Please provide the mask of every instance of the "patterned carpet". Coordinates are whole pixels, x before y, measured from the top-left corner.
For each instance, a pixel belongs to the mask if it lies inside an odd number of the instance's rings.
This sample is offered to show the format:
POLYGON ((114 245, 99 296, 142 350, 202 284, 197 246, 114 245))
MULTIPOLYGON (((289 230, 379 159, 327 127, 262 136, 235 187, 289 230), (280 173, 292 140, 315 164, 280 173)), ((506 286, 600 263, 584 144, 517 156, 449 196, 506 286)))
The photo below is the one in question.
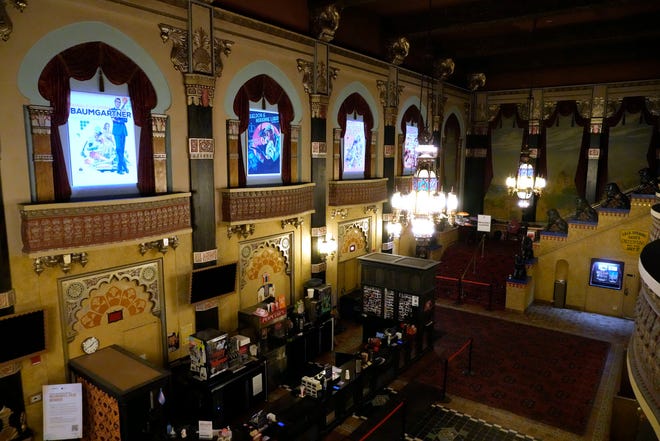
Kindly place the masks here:
MULTIPOLYGON (((556 331, 506 321, 453 309, 436 307, 436 325, 440 334, 465 335, 473 338, 472 363, 472 375, 465 375, 464 371, 468 362, 468 351, 464 351, 450 362, 447 374, 447 393, 455 395, 518 414, 522 416, 578 434, 584 433, 591 412, 610 344, 606 342, 556 331)), ((426 355, 413 368, 412 377, 424 384, 439 387, 443 384, 444 369, 441 355, 437 353, 443 341, 442 336, 436 341, 437 350, 426 355)))
POLYGON ((422 417, 411 425, 407 432, 406 441, 534 441, 536 439, 519 433, 458 412, 436 404, 432 406, 422 417))

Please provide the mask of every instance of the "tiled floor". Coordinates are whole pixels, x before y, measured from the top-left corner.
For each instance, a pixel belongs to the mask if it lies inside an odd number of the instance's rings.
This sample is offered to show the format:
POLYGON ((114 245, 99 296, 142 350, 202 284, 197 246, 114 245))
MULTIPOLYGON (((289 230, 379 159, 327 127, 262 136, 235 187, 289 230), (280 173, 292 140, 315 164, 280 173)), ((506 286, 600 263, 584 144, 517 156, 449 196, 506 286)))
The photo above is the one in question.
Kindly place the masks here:
MULTIPOLYGON (((504 319, 562 331, 611 342, 613 347, 608 357, 592 414, 585 435, 580 436, 518 416, 514 414, 450 395, 450 402, 443 404, 446 408, 502 428, 520 433, 544 441, 609 441, 609 431, 613 396, 617 393, 624 362, 624 353, 635 324, 630 320, 571 310, 552 307, 548 305, 534 304, 524 313, 500 310, 496 311, 487 311, 482 306, 463 305, 459 306, 448 300, 439 300, 437 304, 444 307, 460 308, 476 313, 498 317, 504 319)), ((351 351, 359 346, 361 339, 361 328, 352 323, 342 323, 345 330, 336 336, 335 351, 351 351)), ((404 373, 389 386, 393 389, 400 390, 408 383, 404 373)), ((413 422, 417 416, 410 414, 408 421, 413 422)), ((450 438, 445 439, 470 439, 469 438, 450 438)))

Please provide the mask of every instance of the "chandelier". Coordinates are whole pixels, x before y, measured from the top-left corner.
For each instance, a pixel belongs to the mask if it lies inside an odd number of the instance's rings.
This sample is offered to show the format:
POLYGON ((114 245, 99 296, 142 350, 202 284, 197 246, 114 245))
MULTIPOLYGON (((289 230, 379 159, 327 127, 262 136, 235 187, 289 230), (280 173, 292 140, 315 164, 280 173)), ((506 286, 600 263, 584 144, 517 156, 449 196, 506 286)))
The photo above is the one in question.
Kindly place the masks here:
POLYGON ((506 180, 506 184, 509 194, 518 196, 518 206, 525 209, 531 205, 531 201, 533 196, 539 197, 546 185, 546 180, 542 177, 537 175, 534 167, 530 162, 530 154, 529 150, 526 146, 521 154, 520 162, 516 176, 509 176, 506 180))
POLYGON ((396 237, 400 236, 402 228, 410 224, 413 235, 417 238, 430 238, 434 233, 437 225, 446 220, 452 225, 458 203, 457 197, 452 191, 446 194, 439 186, 436 168, 437 147, 432 144, 426 132, 420 136, 420 143, 415 150, 417 157, 417 167, 412 179, 411 191, 406 194, 397 191, 393 194, 391 204, 395 211, 394 221, 388 225, 388 232, 396 237))

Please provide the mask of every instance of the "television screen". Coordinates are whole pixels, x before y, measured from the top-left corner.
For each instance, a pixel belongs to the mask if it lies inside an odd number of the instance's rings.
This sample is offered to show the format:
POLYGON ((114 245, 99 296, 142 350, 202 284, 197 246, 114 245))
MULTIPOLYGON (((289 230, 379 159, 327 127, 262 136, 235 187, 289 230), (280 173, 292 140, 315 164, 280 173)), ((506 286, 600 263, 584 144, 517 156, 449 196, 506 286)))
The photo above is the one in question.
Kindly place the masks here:
POLYGON ((226 294, 235 292, 237 263, 231 263, 226 265, 202 268, 193 270, 190 283, 190 303, 193 304, 226 294))
POLYGON ((126 95, 83 92, 72 90, 70 94, 70 105, 66 136, 68 148, 67 161, 69 166, 72 197, 112 195, 137 192, 137 162, 136 131, 130 98, 126 95))
POLYGON ((46 350, 46 345, 45 314, 44 310, 37 310, 28 312, 0 317, 0 335, 13 337, 6 338, 3 344, 3 348, 0 352, 0 364, 25 358, 35 355, 46 350))
POLYGON ((622 287, 623 280, 624 262, 605 259, 592 258, 591 262, 590 279, 589 284, 592 286, 604 288, 620 290, 622 287))
POLYGON ((247 171, 246 175, 248 184, 272 183, 281 182, 282 158, 282 137, 279 119, 279 115, 277 111, 250 109, 247 133, 247 171))
POLYGON ((343 168, 343 179, 363 178, 365 169, 366 141, 364 133, 364 125, 363 121, 352 119, 346 119, 346 130, 343 139, 343 148, 342 152, 343 168))

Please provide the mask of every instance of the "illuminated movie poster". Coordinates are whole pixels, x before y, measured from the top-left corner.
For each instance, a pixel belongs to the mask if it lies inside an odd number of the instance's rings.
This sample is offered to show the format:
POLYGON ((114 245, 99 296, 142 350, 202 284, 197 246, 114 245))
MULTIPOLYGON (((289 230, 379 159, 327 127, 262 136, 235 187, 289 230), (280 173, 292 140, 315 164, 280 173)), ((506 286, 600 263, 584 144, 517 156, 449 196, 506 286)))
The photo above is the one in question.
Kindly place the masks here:
POLYGON ((362 121, 346 119, 346 129, 344 137, 343 156, 343 172, 348 174, 353 173, 363 173, 365 168, 365 162, 366 146, 364 134, 364 124, 362 121))
POLYGON ((418 127, 411 125, 406 125, 406 133, 404 142, 403 157, 403 174, 412 174, 416 168, 416 149, 418 145, 418 127))
POLYGON ((281 171, 281 133, 278 113, 273 111, 255 110, 251 109, 249 115, 248 132, 247 167, 247 172, 248 176, 280 175, 281 171))
POLYGON ((82 187, 94 187, 123 184, 133 184, 137 182, 137 168, 133 113, 129 97, 72 91, 70 95, 70 109, 68 121, 69 150, 73 188, 82 187))

